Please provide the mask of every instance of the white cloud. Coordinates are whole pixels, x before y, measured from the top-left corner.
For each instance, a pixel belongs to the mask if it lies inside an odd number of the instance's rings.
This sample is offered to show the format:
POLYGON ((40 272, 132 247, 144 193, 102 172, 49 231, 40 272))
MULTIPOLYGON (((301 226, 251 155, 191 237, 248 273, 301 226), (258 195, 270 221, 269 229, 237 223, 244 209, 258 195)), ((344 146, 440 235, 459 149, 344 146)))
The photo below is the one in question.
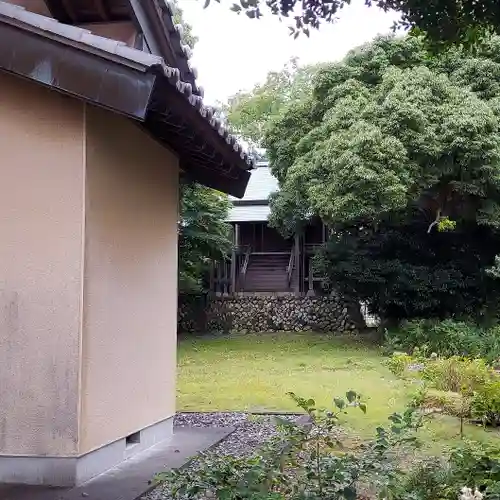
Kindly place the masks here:
POLYGON ((339 20, 330 25, 323 24, 318 31, 313 30, 309 38, 302 35, 296 40, 289 36, 287 20, 280 22, 278 18, 269 14, 258 20, 251 20, 244 15, 238 15, 229 10, 232 0, 221 0, 220 4, 213 0, 207 9, 203 8, 204 0, 179 0, 186 19, 193 27, 194 34, 200 38, 194 51, 192 62, 199 72, 198 82, 204 87, 207 102, 212 103, 218 100, 222 101, 239 90, 251 88, 255 83, 263 81, 269 71, 278 70, 293 56, 298 57, 303 64, 339 60, 351 49, 370 40, 378 34, 389 32, 393 22, 398 18, 394 12, 386 13, 374 7, 369 8, 360 0, 342 10, 339 20))

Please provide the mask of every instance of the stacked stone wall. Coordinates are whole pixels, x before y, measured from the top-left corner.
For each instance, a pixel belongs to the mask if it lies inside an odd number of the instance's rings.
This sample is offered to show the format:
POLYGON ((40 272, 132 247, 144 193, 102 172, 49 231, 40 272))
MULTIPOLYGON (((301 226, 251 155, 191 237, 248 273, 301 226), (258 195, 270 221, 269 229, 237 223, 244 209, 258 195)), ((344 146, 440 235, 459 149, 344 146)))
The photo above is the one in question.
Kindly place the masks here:
POLYGON ((206 333, 218 332, 223 333, 238 333, 288 331, 309 331, 343 333, 351 332, 357 329, 356 322, 352 319, 359 315, 359 311, 353 311, 351 307, 337 295, 311 297, 288 295, 249 295, 229 297, 216 297, 205 295, 197 296, 180 296, 179 301, 179 332, 206 333))

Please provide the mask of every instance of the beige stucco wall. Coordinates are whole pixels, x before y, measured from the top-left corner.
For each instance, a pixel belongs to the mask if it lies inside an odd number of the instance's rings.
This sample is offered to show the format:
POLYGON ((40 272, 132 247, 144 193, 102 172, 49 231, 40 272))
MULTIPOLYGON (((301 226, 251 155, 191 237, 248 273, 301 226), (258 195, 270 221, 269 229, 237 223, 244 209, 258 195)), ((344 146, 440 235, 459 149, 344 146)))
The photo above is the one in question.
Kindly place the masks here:
POLYGON ((176 334, 177 272, 177 209, 178 171, 176 158, 127 119, 87 106, 86 111, 86 227, 84 307, 82 402, 80 428, 82 453, 128 435, 173 415, 175 405, 176 334))
POLYGON ((35 455, 70 455, 77 452, 77 433, 81 314, 84 184, 84 122, 83 105, 77 101, 15 77, 0 73, 0 239, 0 455, 18 454, 35 455))

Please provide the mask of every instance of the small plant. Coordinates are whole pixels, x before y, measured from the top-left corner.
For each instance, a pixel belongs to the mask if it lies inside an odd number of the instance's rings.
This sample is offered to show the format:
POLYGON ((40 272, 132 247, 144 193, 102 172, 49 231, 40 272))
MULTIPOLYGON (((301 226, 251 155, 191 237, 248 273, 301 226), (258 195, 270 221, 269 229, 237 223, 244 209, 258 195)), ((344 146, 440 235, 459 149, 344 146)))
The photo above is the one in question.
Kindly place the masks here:
POLYGON ((492 426, 497 427, 500 423, 500 380, 491 380, 486 383, 475 391, 471 402, 471 411, 473 416, 481 421, 486 426, 492 426))
POLYGON ((414 362, 413 357, 405 353, 395 353, 386 361, 386 365, 393 374, 400 377, 404 374, 408 367, 410 365, 414 362))

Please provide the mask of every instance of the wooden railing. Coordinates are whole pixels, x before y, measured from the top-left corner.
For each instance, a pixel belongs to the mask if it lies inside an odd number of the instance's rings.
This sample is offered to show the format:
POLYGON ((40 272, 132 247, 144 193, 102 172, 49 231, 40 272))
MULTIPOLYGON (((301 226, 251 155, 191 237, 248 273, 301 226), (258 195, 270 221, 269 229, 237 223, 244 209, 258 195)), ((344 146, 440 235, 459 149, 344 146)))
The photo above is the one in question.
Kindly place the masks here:
POLYGON ((294 269, 296 265, 296 258, 297 252, 296 250, 297 242, 295 242, 291 249, 289 262, 287 268, 287 278, 288 288, 290 288, 293 272, 294 269))
POLYGON ((249 262, 251 253, 251 246, 248 246, 246 250, 245 255, 244 261, 242 265, 240 275, 244 281, 245 278, 249 262))
POLYGON ((322 244, 314 243, 312 244, 305 244, 305 250, 307 254, 315 254, 317 250, 318 250, 324 246, 322 244))

